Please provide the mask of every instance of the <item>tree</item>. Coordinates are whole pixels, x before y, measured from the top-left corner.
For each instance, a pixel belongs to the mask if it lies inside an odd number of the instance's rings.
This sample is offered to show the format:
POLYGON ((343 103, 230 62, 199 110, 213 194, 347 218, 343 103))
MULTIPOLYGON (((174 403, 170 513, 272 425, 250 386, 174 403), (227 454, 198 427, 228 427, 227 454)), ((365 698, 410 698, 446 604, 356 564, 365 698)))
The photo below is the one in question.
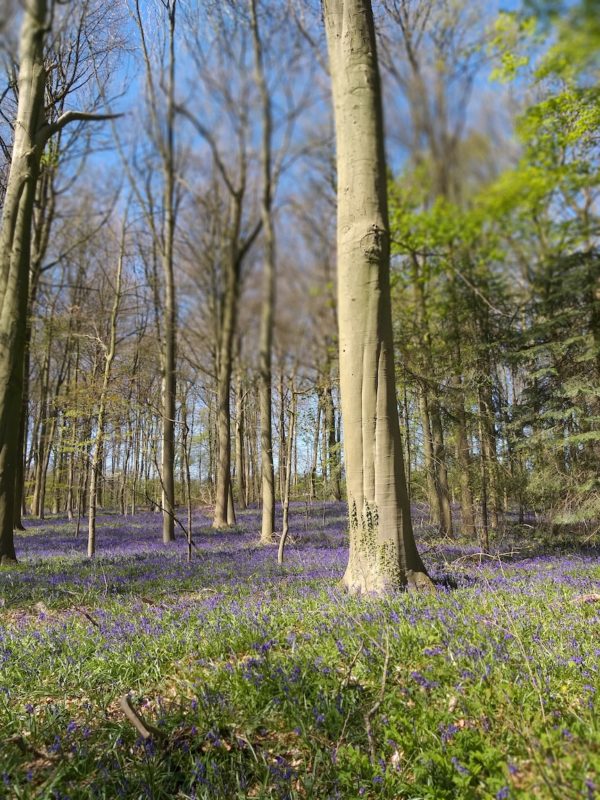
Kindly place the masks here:
POLYGON ((87 554, 90 559, 95 553, 97 496, 105 434, 108 396, 112 368, 116 353, 118 316, 122 297, 123 262, 125 257, 125 244, 127 220, 126 215, 123 220, 114 283, 114 295, 109 324, 109 338, 108 345, 103 345, 104 353, 104 366, 98 405, 97 425, 96 436, 93 444, 90 468, 90 480, 88 514, 88 545, 87 554))
MULTIPOLYGON (((486 5, 456 0, 384 0, 387 24, 383 38, 382 61, 402 99, 403 121, 398 134, 409 155, 402 171, 415 173, 415 191, 407 191, 409 204, 419 198, 424 213, 442 200, 462 205, 468 198, 477 144, 483 138, 469 130, 468 118, 477 78, 490 60, 486 52, 486 5)), ((403 244, 396 252, 405 251, 414 296, 416 323, 413 349, 417 360, 419 403, 424 445, 424 456, 431 518, 445 535, 453 536, 449 472, 451 455, 448 440, 453 434, 459 477, 463 531, 475 536, 475 518, 470 473, 471 458, 465 408, 465 395, 458 333, 464 335, 459 325, 460 294, 454 285, 456 278, 449 266, 449 258, 436 259, 430 248, 422 246, 407 251, 403 244), (452 331, 451 346, 441 354, 436 328, 436 285, 443 285, 437 304, 443 312, 443 328, 452 331), (452 391, 442 384, 449 378, 452 374, 452 391), (444 366, 442 374, 435 368, 444 366)), ((397 227, 392 220, 393 240, 398 245, 397 227)), ((438 215, 440 225, 444 225, 444 215, 438 215)), ((495 161, 487 151, 488 163, 495 161)), ((406 173, 401 180, 406 189, 406 173)))
POLYGON ((202 193, 214 197, 213 207, 208 209, 206 197, 202 199, 205 218, 214 215, 213 225, 217 245, 209 248, 202 244, 204 252, 196 254, 195 272, 205 271, 205 276, 196 276, 195 283, 210 274, 214 298, 204 297, 202 301, 214 311, 214 370, 216 378, 218 456, 216 466, 216 485, 213 527, 219 528, 236 523, 232 497, 231 462, 231 390, 234 361, 234 343, 244 266, 261 230, 262 223, 252 212, 250 191, 252 176, 252 79, 247 70, 248 25, 240 9, 226 3, 208 13, 205 9, 189 16, 188 26, 192 57, 198 69, 193 81, 202 90, 195 92, 198 111, 194 113, 189 107, 180 107, 179 111, 192 125, 194 130, 206 144, 214 172, 210 194, 203 186, 202 193), (212 120, 207 119, 205 94, 212 102, 213 111, 218 112, 212 120), (208 269, 200 264, 208 258, 208 269))
POLYGON ((516 267, 519 282, 517 298, 523 308, 512 330, 509 354, 516 388, 510 413, 511 433, 517 441, 512 453, 525 468, 521 470, 529 502, 546 511, 553 524, 596 524, 600 502, 598 487, 598 461, 600 446, 598 383, 600 379, 600 267, 598 246, 600 181, 598 174, 598 135, 600 116, 597 87, 600 74, 598 22, 587 17, 587 3, 575 4, 548 37, 549 47, 538 56, 539 40, 531 47, 537 20, 520 20, 512 15, 501 15, 497 25, 497 45, 506 52, 517 52, 516 65, 504 55, 502 77, 507 80, 524 71, 535 88, 536 101, 517 119, 517 131, 523 148, 519 165, 503 174, 487 193, 486 203, 516 267))
POLYGON ((259 358, 259 385, 261 432, 262 502, 262 520, 260 540, 263 544, 270 544, 273 538, 275 511, 275 490, 273 460, 272 427, 272 355, 273 321, 275 298, 275 235, 272 210, 273 188, 272 161, 272 114, 271 101, 266 82, 263 55, 256 0, 250 0, 250 8, 255 60, 255 75, 260 97, 262 117, 262 139, 261 146, 262 168, 262 186, 261 213, 264 231, 264 252, 263 296, 260 325, 259 358))
MULTIPOLYGON (((163 526, 163 543, 174 541, 175 475, 176 370, 177 364, 177 305, 174 269, 174 253, 177 206, 175 126, 176 109, 175 100, 175 89, 177 0, 158 0, 166 17, 166 30, 162 47, 167 52, 166 65, 160 64, 161 72, 157 88, 144 18, 139 0, 135 0, 134 18, 139 32, 144 65, 151 139, 158 152, 162 184, 162 223, 160 227, 152 215, 153 200, 145 204, 154 246, 160 255, 163 279, 162 318, 162 329, 159 333, 160 340, 162 436, 161 471, 163 526), (164 94, 164 109, 161 105, 160 93, 164 94)), ((145 186, 147 193, 151 194, 152 179, 148 179, 145 186)))
POLYGON ((48 121, 45 105, 45 90, 48 74, 44 60, 44 43, 48 28, 48 3, 44 0, 26 0, 21 31, 19 52, 20 62, 18 80, 19 95, 12 153, 0 228, 0 368, 0 562, 16 559, 13 535, 15 491, 19 454, 19 426, 22 404, 32 223, 34 202, 41 161, 46 146, 50 139, 72 121, 108 118, 104 116, 68 110, 53 122, 48 121))
POLYGON ((430 584, 414 539, 406 486, 396 397, 389 278, 390 249, 381 93, 372 10, 369 0, 324 0, 323 6, 331 72, 337 147, 338 197, 337 250, 338 263, 339 365, 350 527, 350 555, 343 581, 350 592, 384 592, 410 584, 421 585, 430 584))

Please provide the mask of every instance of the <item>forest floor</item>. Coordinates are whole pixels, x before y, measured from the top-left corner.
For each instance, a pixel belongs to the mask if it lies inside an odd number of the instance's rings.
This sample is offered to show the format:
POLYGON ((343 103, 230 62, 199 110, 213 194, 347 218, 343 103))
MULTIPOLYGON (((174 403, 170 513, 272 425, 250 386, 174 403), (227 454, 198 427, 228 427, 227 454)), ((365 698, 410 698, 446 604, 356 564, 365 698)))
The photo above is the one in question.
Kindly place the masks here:
POLYGON ((84 535, 74 538, 74 525, 62 519, 31 523, 17 541, 20 564, 0 569, 0 798, 282 798, 377 798, 427 800, 486 798, 600 798, 600 729, 597 706, 600 683, 600 566, 597 549, 543 544, 529 527, 528 547, 515 548, 519 531, 495 541, 496 557, 481 556, 473 543, 439 541, 425 523, 418 526, 419 543, 431 574, 441 582, 436 595, 403 593, 384 599, 348 597, 337 586, 347 559, 346 510, 341 503, 293 504, 290 542, 283 567, 276 564, 276 548, 257 546, 258 511, 241 512, 236 529, 225 533, 212 533, 208 516, 195 515, 197 549, 188 564, 184 536, 168 547, 161 544, 161 519, 149 513, 126 518, 107 515, 99 519, 97 558, 86 560, 84 535), (148 728, 136 729, 123 712, 123 696, 148 728))

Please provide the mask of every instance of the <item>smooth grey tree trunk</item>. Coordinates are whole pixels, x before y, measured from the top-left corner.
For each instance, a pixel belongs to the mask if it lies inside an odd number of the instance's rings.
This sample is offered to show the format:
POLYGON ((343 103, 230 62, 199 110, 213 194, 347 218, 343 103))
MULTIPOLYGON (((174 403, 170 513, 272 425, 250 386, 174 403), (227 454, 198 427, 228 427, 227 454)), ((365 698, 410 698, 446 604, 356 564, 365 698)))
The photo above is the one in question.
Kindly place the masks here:
POLYGON ((297 395, 295 385, 295 375, 292 375, 291 382, 291 403, 289 415, 288 436, 288 440, 286 452, 285 474, 282 498, 283 513, 282 530, 278 550, 278 564, 283 563, 285 545, 289 534, 289 508, 291 479, 292 457, 293 444, 295 437, 295 432, 297 413, 297 395))
POLYGON ((227 175, 221 161, 219 165, 231 197, 230 223, 227 235, 227 262, 225 266, 225 282, 219 338, 217 366, 217 428, 218 450, 215 505, 213 527, 222 528, 236 523, 231 475, 231 389, 234 357, 233 346, 237 320, 242 265, 260 230, 260 224, 255 227, 247 237, 242 237, 243 202, 246 190, 246 160, 245 153, 241 151, 239 160, 240 172, 239 181, 236 187, 227 175))
POLYGON ((461 507, 462 532, 470 537, 475 537, 476 533, 474 503, 471 485, 471 458, 468 438, 465 405, 465 399, 462 378, 459 374, 455 379, 455 385, 457 396, 455 404, 456 453, 460 471, 461 507))
POLYGON ((336 435, 335 414, 335 407, 333 399, 333 394, 330 375, 328 373, 327 378, 327 384, 323 390, 323 407, 325 432, 327 447, 327 459, 328 491, 330 498, 337 501, 341 500, 340 468, 336 435))
POLYGON ((490 527, 495 530, 499 525, 499 517, 498 510, 500 506, 498 483, 498 465, 496 447, 496 436, 492 408, 492 395, 491 386, 485 382, 478 388, 478 397, 480 420, 480 434, 481 456, 487 476, 487 515, 490 527))
POLYGON ((243 263, 260 232, 262 222, 258 222, 247 235, 243 235, 247 182, 247 161, 246 122, 244 121, 238 134, 238 155, 233 166, 229 165, 228 159, 221 154, 218 141, 199 119, 182 106, 179 111, 190 121, 208 144, 213 156, 214 165, 229 195, 229 211, 224 224, 220 262, 222 259, 223 283, 222 295, 215 279, 213 286, 215 337, 217 342, 215 363, 217 404, 216 431, 217 446, 215 500, 213 528, 222 528, 235 523, 231 473, 231 388, 234 357, 233 346, 237 322, 239 296, 243 263))
POLYGON ((279 453, 278 462, 278 472, 279 494, 282 504, 283 500, 285 482, 286 464, 285 459, 286 449, 286 432, 285 409, 285 393, 286 391, 284 381, 284 363, 282 358, 280 369, 278 393, 279 395, 279 444, 278 449, 279 453))
POLYGON ((323 0, 333 93, 337 149, 338 209, 337 236, 338 272, 337 276, 340 380, 350 526, 350 554, 343 582, 351 593, 380 593, 406 586, 431 585, 415 544, 406 487, 396 396, 389 277, 389 233, 381 94, 372 10, 369 0, 323 0))
POLYGON ((109 325, 109 342, 106 349, 103 375, 99 399, 96 437, 92 447, 88 512, 88 538, 87 555, 90 559, 95 555, 96 537, 96 518, 98 486, 101 470, 101 462, 105 437, 104 438, 107 410, 107 397, 116 350, 118 314, 121 302, 121 292, 126 230, 126 217, 123 222, 115 278, 115 290, 109 325))
POLYGON ((175 84, 175 42, 176 0, 166 7, 169 24, 169 58, 167 92, 166 129, 163 156, 164 189, 163 193, 164 205, 163 244, 161 255, 165 288, 164 311, 164 338, 162 356, 162 497, 163 519, 163 543, 169 543, 175 539, 174 525, 175 505, 175 429, 176 407, 176 367, 177 310, 174 271, 175 199, 175 146, 174 142, 175 112, 174 98, 175 84))
POLYGON ((438 398, 434 395, 430 407, 430 414, 437 494, 440 508, 440 529, 443 536, 453 537, 453 526, 450 499, 450 495, 446 457, 446 452, 440 408, 438 398))
POLYGON ((235 514, 230 522, 233 506, 229 509, 231 486, 231 410, 230 403, 233 360, 233 341, 236 324, 239 287, 239 262, 236 251, 241 221, 241 203, 234 214, 233 224, 236 230, 230 243, 230 254, 226 267, 225 288, 219 347, 217 390, 217 421, 218 453, 216 477, 215 507, 213 521, 213 528, 222 528, 235 523, 235 514))
MULTIPOLYGON (((43 485, 44 467, 46 448, 48 444, 48 434, 49 410, 48 405, 50 364, 53 339, 52 332, 53 320, 51 316, 47 332, 47 341, 40 376, 39 426, 39 435, 35 455, 35 476, 32 506, 32 512, 40 521, 44 519, 43 485)), ((29 359, 25 358, 25 362, 29 359)))
POLYGON ((236 470, 238 501, 238 505, 241 510, 246 510, 246 481, 245 476, 246 460, 244 451, 245 409, 245 399, 243 389, 243 382, 241 366, 239 362, 240 356, 239 347, 238 350, 238 360, 236 384, 236 424, 235 428, 236 434, 236 470))
MULTIPOLYGON (((453 531, 447 468, 440 404, 437 389, 430 391, 424 381, 421 391, 421 412, 423 424, 430 507, 431 521, 440 526, 440 530, 443 535, 453 537, 453 531), (432 481, 434 491, 432 495, 432 481)), ((412 263, 413 287, 415 298, 417 322, 422 339, 423 365, 428 379, 435 375, 431 339, 424 291, 417 254, 413 254, 412 263)))
POLYGON ((434 525, 439 525, 440 519, 440 510, 435 478, 435 472, 429 410, 428 393, 425 385, 419 386, 419 406, 423 436, 423 442, 424 464, 426 473, 427 491, 427 496, 429 508, 429 520, 434 525))
POLYGON ((316 499, 317 494, 316 487, 316 477, 317 473, 320 432, 321 404, 319 395, 317 393, 316 406, 316 414, 312 452, 312 457, 310 473, 310 487, 309 496, 311 501, 316 499))
POLYGON ((272 120, 271 102, 265 78, 262 49, 258 21, 256 0, 250 0, 251 23, 253 36, 255 63, 255 74, 262 107, 262 140, 261 144, 262 182, 261 212, 264 235, 263 244, 264 248, 263 289, 259 339, 259 397, 261 429, 262 502, 261 544, 272 544, 275 519, 275 489, 272 444, 272 348, 275 296, 275 236, 272 211, 272 120))

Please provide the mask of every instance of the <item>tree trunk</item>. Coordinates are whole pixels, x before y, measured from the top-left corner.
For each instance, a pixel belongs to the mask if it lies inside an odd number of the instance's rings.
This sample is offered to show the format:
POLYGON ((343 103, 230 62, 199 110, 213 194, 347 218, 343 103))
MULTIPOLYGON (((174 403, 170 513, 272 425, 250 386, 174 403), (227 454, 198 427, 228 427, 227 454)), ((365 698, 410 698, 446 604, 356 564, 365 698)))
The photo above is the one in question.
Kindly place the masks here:
POLYGON ((478 389, 479 410, 481 422, 480 430, 481 436, 481 454, 486 463, 488 490, 487 505, 490 528, 498 529, 499 521, 500 496, 498 474, 498 462, 496 450, 496 435, 494 423, 491 387, 482 384, 478 389))
POLYGON ((235 429, 236 433, 236 470, 238 501, 238 505, 241 510, 246 510, 246 491, 245 468, 246 461, 244 453, 244 398, 241 368, 238 363, 236 386, 236 425, 235 429))
POLYGON ((317 495, 316 486, 316 477, 317 473, 320 432, 321 404, 319 396, 317 393, 316 416, 313 443, 313 447, 310 474, 310 491, 309 495, 311 500, 315 500, 317 495))
POLYGON ((465 401, 461 378, 457 377, 455 383, 457 394, 455 405, 456 422, 455 426, 456 434, 456 453, 460 474, 461 504, 462 532, 473 538, 476 534, 474 502, 471 484, 471 458, 468 439, 465 409, 465 401))
POLYGON ((252 389, 252 404, 250 408, 250 425, 246 425, 246 448, 247 458, 246 491, 247 489, 246 500, 247 504, 255 502, 259 494, 259 472, 257 446, 257 433, 259 426, 257 415, 258 400, 256 387, 252 389))
POLYGON ((272 118, 271 103, 265 78, 256 0, 249 0, 255 59, 255 77, 260 96, 262 112, 262 140, 261 144, 262 178, 261 214, 264 234, 263 244, 264 248, 263 289, 259 341, 259 395, 261 430, 262 500, 262 519, 260 541, 264 544, 272 544, 275 519, 275 496, 272 442, 272 346, 275 293, 275 236, 272 212, 272 118))
MULTIPOLYGON (((480 540, 480 544, 483 551, 488 553, 490 548, 489 535, 488 496, 488 458, 485 452, 487 448, 484 443, 486 440, 482 415, 480 413, 479 420, 480 456, 481 497, 481 508, 482 526, 480 540)), ((481 395, 481 389, 479 389, 479 397, 480 407, 482 402, 481 395)))
MULTIPOLYGON (((428 461, 428 489, 430 504, 430 514, 432 521, 439 525, 442 535, 453 536, 450 499, 441 414, 437 390, 429 391, 426 385, 423 385, 421 393, 421 413, 423 422, 426 466, 428 461), (432 503, 434 494, 437 502, 432 503)), ((422 338, 423 367, 428 381, 434 377, 434 365, 431 346, 431 339, 423 283, 418 256, 412 253, 412 270, 417 322, 422 338)))
POLYGON ((75 503, 75 470, 76 460, 79 460, 78 433, 78 419, 77 406, 80 352, 79 341, 76 339, 75 348, 74 377, 73 381, 75 402, 75 406, 72 411, 71 422, 70 452, 69 459, 66 502, 66 511, 69 520, 72 520, 75 503))
POLYGON ((443 435, 443 430, 439 405, 434 397, 430 409, 430 416, 432 431, 433 454, 435 467, 436 487, 440 512, 440 531, 444 536, 453 537, 453 529, 446 459, 446 452, 443 435))
POLYGON ((231 217, 232 229, 230 233, 228 264, 226 264, 225 287, 220 333, 217 386, 217 421, 218 455, 216 481, 216 491, 213 528, 221 528, 236 522, 231 499, 231 412, 230 403, 233 362, 233 343, 236 325, 241 265, 241 255, 238 248, 242 217, 242 201, 244 188, 233 195, 231 217))
POLYGON ((335 406, 333 400, 333 394, 331 384, 328 377, 328 382, 323 391, 324 424, 326 433, 327 445, 327 460, 328 486, 330 498, 337 501, 341 500, 340 472, 336 434, 335 415, 335 406))
POLYGON ((168 6, 169 32, 169 57, 167 91, 166 127, 163 155, 164 207, 163 242, 161 253, 165 290, 164 317, 164 338, 162 355, 162 486, 163 528, 163 543, 169 543, 175 539, 174 524, 175 504, 175 429, 176 407, 176 354, 177 314, 173 259, 175 226, 175 154, 174 135, 175 107, 174 101, 175 81, 175 40, 176 0, 168 6))
POLYGON ((50 124, 45 115, 45 94, 47 70, 44 60, 44 41, 48 28, 46 0, 26 0, 19 45, 18 103, 11 162, 0 225, 0 536, 0 562, 15 559, 13 530, 16 479, 21 451, 19 445, 19 422, 23 407, 23 387, 33 210, 41 159, 47 142, 71 121, 103 118, 96 115, 72 111, 63 114, 50 124))
POLYGON ((323 0, 333 91, 337 148, 338 210, 337 235, 338 269, 339 358, 342 416, 345 434, 346 472, 350 522, 350 555, 343 582, 351 592, 385 592, 407 585, 430 584, 415 544, 406 488, 396 397, 389 277, 389 238, 382 105, 372 10, 369 0, 323 0))
POLYGON ((419 405, 423 435, 424 463, 426 475, 427 491, 427 497, 429 508, 429 518, 431 524, 439 526, 441 517, 439 499, 436 486, 434 461, 429 410, 428 394, 426 386, 422 385, 419 390, 419 405))
POLYGON ((286 433, 285 410, 285 390, 284 381, 283 358, 279 376, 279 446, 278 469, 279 496, 282 502, 284 493, 286 469, 286 433))
POLYGON ((122 272, 124 256, 126 229, 126 217, 123 222, 115 280, 115 292, 110 321, 110 338, 105 357, 105 363, 99 401, 96 438, 92 450, 90 470, 90 481, 88 515, 88 542, 87 553, 89 559, 95 555, 96 536, 96 516, 97 490, 103 451, 107 404, 107 396, 111 376, 111 372, 116 350, 117 322, 121 298, 122 272))
MULTIPOLYGON (((182 456, 184 463, 184 482, 187 511, 187 559, 190 563, 192 559, 193 526, 193 513, 191 487, 190 454, 192 434, 187 418, 187 397, 182 407, 182 456)), ((192 415, 192 427, 193 425, 193 413, 192 415)))
POLYGON ((19 48, 18 105, 10 170, 5 194, 0 232, 0 366, 0 562, 16 560, 13 534, 16 479, 20 454, 19 434, 23 395, 23 379, 29 283, 30 246, 33 208, 40 161, 45 141, 37 138, 44 123, 44 99, 46 76, 44 60, 44 38, 47 26, 46 13, 46 0, 30 0, 25 5, 19 48))
POLYGON ((41 519, 45 518, 47 479, 49 465, 56 427, 56 412, 54 409, 51 413, 47 429, 44 435, 45 439, 45 449, 40 463, 38 491, 38 511, 37 516, 41 519))
POLYGON ((291 392, 292 396, 289 419, 288 434, 288 441, 285 465, 285 476, 282 500, 283 510, 282 533, 280 539, 278 550, 278 563, 283 564, 284 550, 289 531, 289 509, 293 442, 295 437, 295 429, 297 413, 297 395, 295 389, 295 376, 292 376, 291 385, 291 392))
POLYGON ((52 340, 52 319, 49 326, 47 345, 40 377, 39 425, 39 435, 35 452, 35 477, 32 507, 32 514, 40 520, 44 520, 44 502, 41 498, 45 456, 48 442, 48 420, 49 410, 48 405, 49 383, 49 374, 52 340))
POLYGON ((19 455, 17 473, 15 481, 15 516, 14 527, 18 530, 23 530, 21 515, 24 507, 24 454, 28 430, 30 350, 32 332, 31 321, 36 304, 43 259, 46 253, 55 212, 56 194, 53 188, 53 171, 51 167, 46 167, 37 181, 36 194, 32 224, 35 230, 32 239, 32 251, 31 255, 25 347, 23 381, 22 414, 19 435, 19 455))
POLYGON ((63 492, 63 479, 65 468, 64 438, 66 427, 64 418, 56 422, 58 425, 58 440, 55 449, 53 476, 53 514, 58 515, 61 511, 63 492))

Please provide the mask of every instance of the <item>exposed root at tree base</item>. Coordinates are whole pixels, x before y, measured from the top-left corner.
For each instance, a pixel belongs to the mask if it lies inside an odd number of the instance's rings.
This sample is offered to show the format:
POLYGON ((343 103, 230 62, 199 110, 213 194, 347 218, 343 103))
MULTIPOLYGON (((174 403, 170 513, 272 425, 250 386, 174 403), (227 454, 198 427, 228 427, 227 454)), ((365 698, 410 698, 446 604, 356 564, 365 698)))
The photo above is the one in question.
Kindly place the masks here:
POLYGON ((436 592, 436 586, 426 573, 411 570, 407 570, 406 576, 407 578, 407 590, 410 592, 436 592))
POLYGON ((412 593, 417 592, 435 593, 438 590, 435 584, 426 573, 411 570, 407 570, 406 575, 406 584, 402 587, 395 586, 382 583, 374 583, 370 586, 368 581, 353 581, 346 576, 337 584, 338 588, 352 595, 360 595, 383 596, 389 593, 404 589, 412 593))

